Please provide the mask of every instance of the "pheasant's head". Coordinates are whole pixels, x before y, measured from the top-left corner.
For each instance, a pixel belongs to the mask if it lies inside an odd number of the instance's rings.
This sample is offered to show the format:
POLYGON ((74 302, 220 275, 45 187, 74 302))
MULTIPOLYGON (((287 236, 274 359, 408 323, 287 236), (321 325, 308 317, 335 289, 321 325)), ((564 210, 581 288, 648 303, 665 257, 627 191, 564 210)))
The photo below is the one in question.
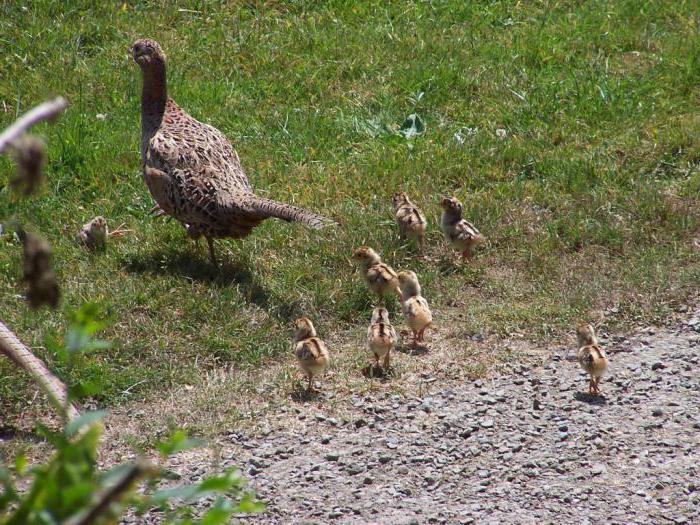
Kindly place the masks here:
POLYGON ((577 337, 579 345, 580 346, 592 345, 597 344, 597 340, 593 326, 590 324, 582 323, 577 326, 577 337))
POLYGON ((354 251, 352 256, 353 260, 362 265, 372 265, 382 261, 377 253, 371 248, 367 246, 362 246, 354 251))
POLYGON ((155 40, 149 39, 139 39, 134 43, 130 49, 134 60, 142 68, 165 63, 166 57, 160 45, 155 40))
POLYGON ((393 204, 395 209, 403 205, 408 204, 408 197, 406 193, 404 192, 398 192, 394 193, 392 198, 393 204))
POLYGON ((409 270, 399 271, 398 274, 399 286, 403 296, 409 297, 421 294, 421 287, 415 272, 409 270))
POLYGON ((107 228, 107 222, 105 218, 101 216, 97 216, 91 221, 90 225, 90 229, 93 234, 102 234, 102 235, 106 234, 107 228))
POLYGON ((294 323, 294 332, 293 337, 295 341, 300 341, 310 337, 316 337, 316 331, 314 326, 310 319, 306 317, 298 318, 294 323))
POLYGON ((389 323, 389 314, 387 309, 382 307, 377 307, 372 311, 371 324, 379 323, 377 322, 389 323))
POLYGON ((448 197, 446 196, 441 199, 441 206, 446 212, 459 213, 461 214, 462 210, 462 204, 457 198, 453 197, 448 197))

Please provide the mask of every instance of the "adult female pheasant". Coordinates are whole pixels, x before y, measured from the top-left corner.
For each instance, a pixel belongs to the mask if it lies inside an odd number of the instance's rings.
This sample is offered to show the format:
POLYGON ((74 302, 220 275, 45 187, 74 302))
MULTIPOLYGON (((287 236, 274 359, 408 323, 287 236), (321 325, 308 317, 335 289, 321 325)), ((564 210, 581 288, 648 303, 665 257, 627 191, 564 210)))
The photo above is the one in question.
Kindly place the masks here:
POLYGON ((269 217, 303 223, 318 230, 330 222, 326 218, 301 208, 257 196, 253 192, 239 158, 231 143, 218 129, 198 121, 183 110, 166 93, 166 57, 159 44, 152 39, 136 40, 131 49, 134 61, 140 66, 143 79, 141 115, 142 119, 142 134, 141 149, 145 181, 153 198, 162 211, 182 223, 193 240, 203 236, 207 239, 212 262, 217 265, 213 244, 213 238, 243 238, 250 234, 253 228, 269 217))

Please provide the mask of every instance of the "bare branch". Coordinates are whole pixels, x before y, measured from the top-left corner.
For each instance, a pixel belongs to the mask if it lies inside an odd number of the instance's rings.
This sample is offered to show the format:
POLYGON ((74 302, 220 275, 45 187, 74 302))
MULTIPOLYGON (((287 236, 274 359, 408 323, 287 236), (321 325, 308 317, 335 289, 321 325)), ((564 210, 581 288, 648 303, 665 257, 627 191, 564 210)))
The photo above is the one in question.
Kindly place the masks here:
POLYGON ((49 120, 53 120, 67 107, 68 103, 64 98, 59 96, 52 100, 43 103, 37 106, 22 116, 0 134, 0 153, 4 152, 8 146, 18 139, 30 128, 41 122, 49 120))
POLYGON ((112 504, 118 502, 127 494, 134 482, 143 477, 155 472, 154 467, 143 460, 139 460, 131 465, 118 481, 111 487, 102 493, 93 507, 87 512, 69 521, 67 525, 89 525, 98 522, 109 510, 112 504))
POLYGON ((32 353, 2 321, 0 321, 0 353, 4 354, 20 367, 30 374, 61 413, 66 415, 68 419, 73 419, 80 414, 72 404, 68 403, 67 389, 64 383, 59 379, 45 366, 43 362, 32 353))

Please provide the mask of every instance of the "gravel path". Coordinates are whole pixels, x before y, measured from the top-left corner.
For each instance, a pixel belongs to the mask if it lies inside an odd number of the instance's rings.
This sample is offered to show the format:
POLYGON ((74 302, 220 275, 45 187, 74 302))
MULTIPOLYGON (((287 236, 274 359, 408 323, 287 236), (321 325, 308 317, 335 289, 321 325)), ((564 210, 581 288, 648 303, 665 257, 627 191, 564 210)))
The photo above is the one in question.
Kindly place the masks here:
POLYGON ((380 393, 353 399, 348 416, 338 420, 324 416, 322 405, 291 407, 287 416, 293 423, 262 436, 229 435, 222 443, 223 465, 241 465, 269 509, 265 515, 242 519, 244 523, 495 523, 655 523, 700 523, 700 332, 700 321, 696 316, 679 327, 604 343, 610 352, 611 368, 602 385, 603 400, 587 396, 587 380, 576 363, 562 354, 542 366, 515 365, 510 374, 466 384, 443 386, 433 381, 430 394, 418 399, 380 393))

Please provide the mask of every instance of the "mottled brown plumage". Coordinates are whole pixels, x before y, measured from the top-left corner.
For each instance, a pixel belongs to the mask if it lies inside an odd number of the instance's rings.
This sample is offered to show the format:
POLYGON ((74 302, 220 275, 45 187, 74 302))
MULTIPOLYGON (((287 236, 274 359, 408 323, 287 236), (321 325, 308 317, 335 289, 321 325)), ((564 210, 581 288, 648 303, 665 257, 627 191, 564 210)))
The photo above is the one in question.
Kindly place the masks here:
POLYGON ((216 128, 198 121, 183 110, 166 93, 166 58, 159 44, 153 40, 143 39, 134 43, 132 50, 134 60, 141 68, 143 79, 142 102, 142 136, 141 147, 145 181, 153 198, 162 210, 182 223, 190 237, 196 239, 203 235, 208 240, 212 258, 215 263, 212 238, 243 238, 265 219, 272 217, 288 221, 301 222, 313 228, 319 229, 329 222, 323 217, 298 207, 256 196, 253 192, 239 158, 230 141, 216 128))

